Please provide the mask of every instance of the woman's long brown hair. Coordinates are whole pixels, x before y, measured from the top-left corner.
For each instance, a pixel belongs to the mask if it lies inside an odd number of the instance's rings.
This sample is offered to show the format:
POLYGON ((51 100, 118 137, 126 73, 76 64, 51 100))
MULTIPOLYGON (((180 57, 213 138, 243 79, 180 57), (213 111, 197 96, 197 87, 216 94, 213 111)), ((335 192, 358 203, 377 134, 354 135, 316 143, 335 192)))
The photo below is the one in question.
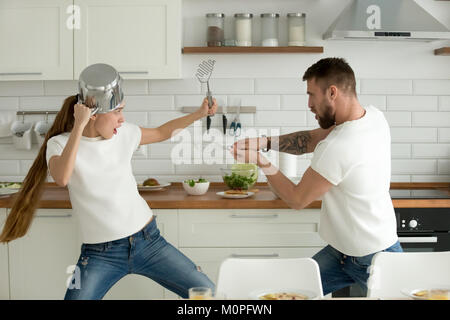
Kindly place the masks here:
POLYGON ((24 236, 30 228, 34 215, 36 209, 42 193, 43 186, 46 180, 48 173, 48 168, 46 160, 47 142, 50 138, 65 132, 70 132, 74 124, 74 107, 77 102, 77 95, 65 99, 62 107, 56 116, 53 124, 47 133, 38 154, 25 178, 23 182, 22 187, 16 197, 6 221, 2 232, 0 236, 0 242, 8 242, 24 236))

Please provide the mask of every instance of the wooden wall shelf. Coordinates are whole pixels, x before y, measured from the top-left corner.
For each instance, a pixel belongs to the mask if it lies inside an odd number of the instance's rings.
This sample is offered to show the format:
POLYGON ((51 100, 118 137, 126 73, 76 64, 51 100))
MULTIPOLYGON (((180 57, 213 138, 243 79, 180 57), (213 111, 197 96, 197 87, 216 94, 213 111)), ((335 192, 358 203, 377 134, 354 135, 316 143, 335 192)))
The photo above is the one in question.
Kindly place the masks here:
POLYGON ((450 47, 441 47, 443 48, 435 49, 434 51, 435 55, 450 55, 450 47))
POLYGON ((202 54, 223 53, 227 54, 254 53, 323 53, 323 47, 297 46, 273 47, 239 47, 233 46, 235 47, 186 47, 182 48, 182 54, 202 54))

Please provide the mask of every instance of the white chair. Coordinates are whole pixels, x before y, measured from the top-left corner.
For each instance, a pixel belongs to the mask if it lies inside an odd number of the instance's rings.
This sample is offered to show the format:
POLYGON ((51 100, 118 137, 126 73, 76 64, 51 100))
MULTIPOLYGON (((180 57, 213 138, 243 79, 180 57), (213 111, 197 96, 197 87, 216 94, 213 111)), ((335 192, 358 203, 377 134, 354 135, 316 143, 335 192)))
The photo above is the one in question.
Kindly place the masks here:
POLYGON ((256 290, 273 289, 294 289, 311 291, 317 294, 318 298, 323 298, 323 293, 318 263, 310 258, 263 259, 259 259, 229 258, 222 262, 219 271, 216 293, 219 298, 222 294, 227 299, 249 299, 251 292, 256 290))
POLYGON ((444 252, 380 252, 374 255, 368 280, 368 297, 387 298, 399 298, 406 297, 401 293, 402 289, 413 289, 439 285, 444 286, 450 286, 450 251, 444 252))

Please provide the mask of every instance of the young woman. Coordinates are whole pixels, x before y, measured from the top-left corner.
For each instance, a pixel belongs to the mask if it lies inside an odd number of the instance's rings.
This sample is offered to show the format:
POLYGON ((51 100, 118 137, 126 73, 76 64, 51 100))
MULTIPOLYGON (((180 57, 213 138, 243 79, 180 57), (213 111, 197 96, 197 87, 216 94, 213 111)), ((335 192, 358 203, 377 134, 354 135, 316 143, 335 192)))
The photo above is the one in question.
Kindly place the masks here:
POLYGON ((195 264, 170 244, 161 236, 156 224, 156 220, 146 202, 140 195, 132 171, 131 160, 133 152, 141 145, 159 142, 168 139, 176 129, 184 128, 200 118, 214 114, 217 108, 216 101, 210 109, 206 98, 196 112, 170 121, 157 128, 141 128, 125 121, 123 113, 124 103, 114 110, 107 113, 91 115, 91 109, 82 104, 78 104, 77 95, 65 99, 64 103, 47 135, 43 144, 23 183, 23 187, 13 205, 0 238, 0 242, 8 242, 25 235, 31 224, 48 171, 58 185, 68 187, 73 210, 79 217, 83 243, 81 247, 81 253, 70 285, 65 294, 65 299, 101 299, 114 284, 127 274, 139 274, 150 278, 184 298, 188 298, 188 288, 202 286, 214 289, 214 285, 208 277, 197 269, 195 264), (75 282, 77 275, 80 283, 75 282))

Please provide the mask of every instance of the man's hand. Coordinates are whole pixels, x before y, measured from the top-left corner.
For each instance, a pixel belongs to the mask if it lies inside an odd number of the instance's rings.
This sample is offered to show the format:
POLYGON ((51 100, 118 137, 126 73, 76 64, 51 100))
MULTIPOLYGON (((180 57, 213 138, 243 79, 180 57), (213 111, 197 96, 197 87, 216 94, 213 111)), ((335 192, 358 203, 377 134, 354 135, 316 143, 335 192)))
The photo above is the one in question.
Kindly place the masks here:
MULTIPOLYGON (((231 150, 231 154, 232 153, 234 158, 239 162, 244 163, 253 163, 262 168, 266 168, 271 166, 271 165, 270 161, 258 152, 257 150, 249 148, 249 149, 237 149, 235 144, 231 150)), ((240 140, 243 141, 245 140, 240 140)))
POLYGON ((234 149, 243 150, 254 150, 259 151, 257 150, 265 149, 267 146, 267 138, 265 137, 263 138, 248 138, 239 140, 235 142, 233 147, 234 149))

